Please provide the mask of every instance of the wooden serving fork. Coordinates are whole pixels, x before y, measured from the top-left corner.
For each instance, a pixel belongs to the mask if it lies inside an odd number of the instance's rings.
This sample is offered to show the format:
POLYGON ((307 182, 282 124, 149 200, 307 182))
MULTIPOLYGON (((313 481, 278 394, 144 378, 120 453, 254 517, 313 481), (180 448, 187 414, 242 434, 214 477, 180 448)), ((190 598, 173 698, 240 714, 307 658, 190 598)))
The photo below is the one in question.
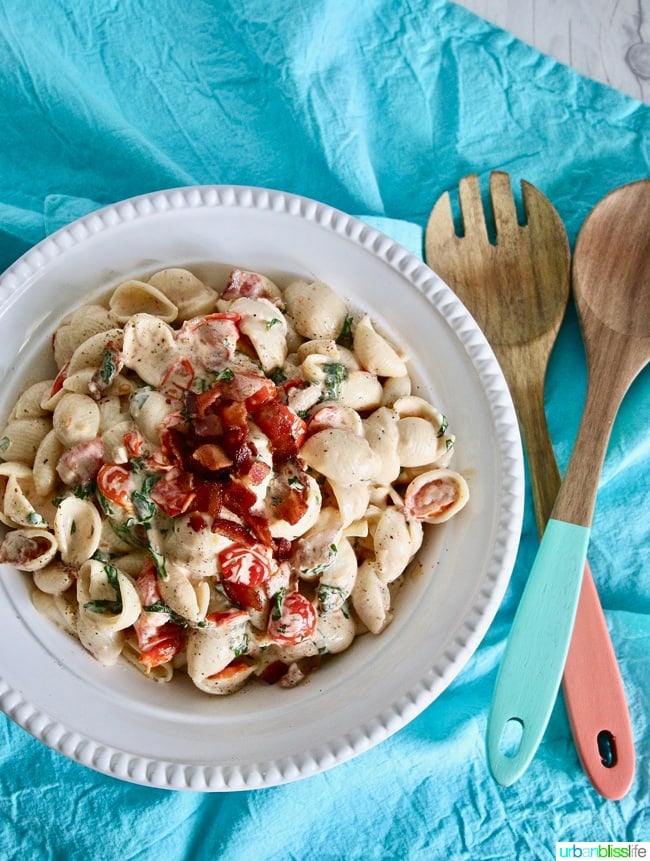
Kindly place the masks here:
MULTIPOLYGON (((494 172, 490 175, 489 188, 496 233, 496 244, 489 241, 478 176, 472 175, 460 180, 459 193, 464 235, 456 235, 449 193, 445 193, 434 206, 425 232, 426 263, 454 290, 481 327, 497 357, 512 395, 521 428, 528 461, 538 533, 542 535, 560 487, 560 477, 549 435, 544 406, 544 384, 548 360, 567 306, 570 283, 570 251, 565 229, 555 209, 542 193, 525 181, 521 182, 526 225, 519 225, 508 173, 494 172)), ((584 769, 594 787, 606 798, 619 799, 627 792, 634 774, 634 749, 628 708, 618 665, 590 569, 586 563, 572 638, 563 676, 563 692, 574 740, 584 769)), ((531 722, 537 726, 525 728, 539 744, 550 716, 531 709, 531 722)), ((507 785, 520 774, 495 773, 494 763, 490 763, 495 779, 507 785)))

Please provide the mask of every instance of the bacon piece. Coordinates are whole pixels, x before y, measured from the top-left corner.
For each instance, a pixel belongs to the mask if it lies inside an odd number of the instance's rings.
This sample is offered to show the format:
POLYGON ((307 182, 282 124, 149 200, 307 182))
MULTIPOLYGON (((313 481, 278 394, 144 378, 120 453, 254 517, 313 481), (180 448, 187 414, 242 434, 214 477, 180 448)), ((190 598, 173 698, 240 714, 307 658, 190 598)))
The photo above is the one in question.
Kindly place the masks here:
POLYGON ((47 538, 40 536, 28 535, 15 531, 8 533, 0 546, 0 563, 7 563, 18 567, 33 561, 47 552, 51 545, 47 538))
POLYGON ((191 458, 201 466, 209 471, 217 471, 221 469, 228 468, 233 465, 233 461, 220 446, 214 443, 207 443, 201 445, 192 452, 191 458))
POLYGON ((253 420, 268 438, 271 444, 274 462, 281 462, 296 456, 306 435, 306 423, 287 406, 279 402, 270 402, 262 405, 253 412, 253 420))
POLYGON ((231 300, 242 297, 251 298, 258 298, 264 296, 268 296, 267 289, 266 280, 257 273, 252 272, 238 268, 233 268, 230 273, 228 282, 224 290, 221 295, 222 299, 231 300))
POLYGON ((65 485, 86 485, 97 476, 104 459, 104 445, 100 436, 81 442, 65 452, 61 457, 57 466, 57 472, 65 485))

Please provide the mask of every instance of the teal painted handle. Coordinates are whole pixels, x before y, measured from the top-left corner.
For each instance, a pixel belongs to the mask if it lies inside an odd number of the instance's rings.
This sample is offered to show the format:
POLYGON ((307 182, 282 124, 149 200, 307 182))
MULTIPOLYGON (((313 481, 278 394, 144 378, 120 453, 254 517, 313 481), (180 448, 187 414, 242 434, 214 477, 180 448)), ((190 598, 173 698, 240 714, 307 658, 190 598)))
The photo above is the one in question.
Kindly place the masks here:
POLYGON ((493 776, 498 783, 507 786, 516 781, 528 767, 541 741, 556 699, 570 642, 580 590, 590 532, 590 528, 550 518, 515 616, 497 678, 487 725, 487 747, 488 763, 493 776), (507 739, 511 730, 519 736, 511 750, 507 750, 507 739))

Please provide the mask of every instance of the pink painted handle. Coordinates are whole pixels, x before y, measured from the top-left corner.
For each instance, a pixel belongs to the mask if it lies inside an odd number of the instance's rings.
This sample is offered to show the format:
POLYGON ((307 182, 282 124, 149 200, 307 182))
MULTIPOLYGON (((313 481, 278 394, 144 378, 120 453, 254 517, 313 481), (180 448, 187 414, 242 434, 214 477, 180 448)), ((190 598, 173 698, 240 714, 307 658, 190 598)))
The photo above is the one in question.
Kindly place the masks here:
POLYGON ((617 660, 588 562, 585 567, 575 623, 563 676, 563 693, 574 740, 584 770, 597 791, 606 798, 617 801, 627 793, 633 779, 635 767, 635 752, 627 702, 617 660))

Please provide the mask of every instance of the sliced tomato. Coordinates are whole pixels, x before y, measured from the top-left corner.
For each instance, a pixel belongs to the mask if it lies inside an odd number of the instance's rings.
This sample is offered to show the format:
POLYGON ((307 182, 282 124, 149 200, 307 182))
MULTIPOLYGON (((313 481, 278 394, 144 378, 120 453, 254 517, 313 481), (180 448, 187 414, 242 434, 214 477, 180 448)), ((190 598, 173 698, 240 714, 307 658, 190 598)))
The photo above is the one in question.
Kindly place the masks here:
POLYGON ((152 560, 149 557, 144 564, 142 569, 136 580, 136 590, 139 598, 143 606, 149 606, 161 601, 161 597, 158 578, 155 566, 152 560))
POLYGON ((234 543, 219 553, 218 558, 222 576, 222 580, 252 586, 258 586, 269 580, 271 568, 268 549, 260 545, 249 546, 238 543, 234 543))
POLYGON ((252 413, 254 421, 270 441, 275 460, 284 460, 297 455, 306 434, 306 423, 286 405, 279 402, 270 402, 262 405, 252 413))
POLYGON ((141 645, 140 661, 148 671, 155 667, 168 663, 173 657, 181 652, 185 646, 186 636, 185 631, 179 625, 169 622, 157 628, 154 637, 143 648, 141 645))
POLYGON ((128 432, 123 435, 123 440, 128 454, 130 458, 138 457, 142 454, 144 442, 144 439, 138 430, 134 430, 128 432))
POLYGON ((116 464, 104 464, 99 470, 97 476, 97 486, 103 497, 125 509, 132 510, 131 494, 135 488, 131 472, 123 466, 116 464))
POLYGON ((207 676, 207 680, 225 680, 230 679, 238 675, 244 671, 250 669, 251 664, 243 659, 239 658, 234 660, 219 672, 207 676))
POLYGON ((280 603, 279 612, 273 612, 270 617, 267 632, 270 638, 275 642, 282 645, 294 645, 310 637, 315 633, 317 624, 317 613, 312 603, 300 593, 296 591, 285 595, 280 603))
POLYGON ((176 397, 180 396, 182 392, 189 389, 195 377, 195 368, 187 357, 179 357, 170 366, 164 375, 160 385, 161 390, 176 397))
POLYGON ((50 393, 50 397, 52 397, 63 388, 63 384, 67 376, 68 371, 70 363, 71 362, 67 361, 60 370, 54 380, 50 393))
POLYGON ((171 517, 176 517, 190 510, 196 495, 194 484, 194 477, 189 473, 179 470, 174 470, 161 478, 153 487, 150 493, 151 499, 164 513, 171 517))

